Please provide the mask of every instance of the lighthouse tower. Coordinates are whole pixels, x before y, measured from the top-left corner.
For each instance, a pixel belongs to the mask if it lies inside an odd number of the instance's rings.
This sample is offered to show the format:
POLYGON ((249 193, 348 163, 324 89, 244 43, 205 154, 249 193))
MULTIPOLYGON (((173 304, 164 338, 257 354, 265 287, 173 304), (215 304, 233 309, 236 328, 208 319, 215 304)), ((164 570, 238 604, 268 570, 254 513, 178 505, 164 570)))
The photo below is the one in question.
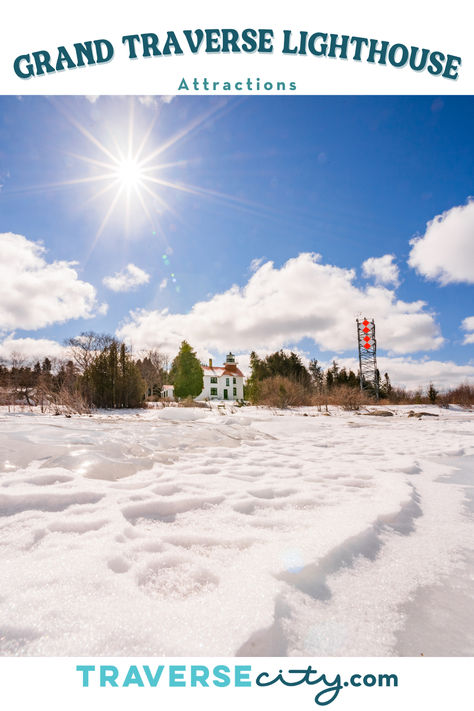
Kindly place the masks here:
POLYGON ((379 372, 377 367, 376 352, 375 324, 373 319, 361 318, 356 319, 358 340, 359 366, 359 370, 360 386, 361 390, 370 390, 374 393, 377 400, 379 399, 379 372))
POLYGON ((232 372, 236 372, 237 370, 237 364, 235 358, 235 357, 232 353, 230 351, 226 357, 225 364, 225 370, 232 372))

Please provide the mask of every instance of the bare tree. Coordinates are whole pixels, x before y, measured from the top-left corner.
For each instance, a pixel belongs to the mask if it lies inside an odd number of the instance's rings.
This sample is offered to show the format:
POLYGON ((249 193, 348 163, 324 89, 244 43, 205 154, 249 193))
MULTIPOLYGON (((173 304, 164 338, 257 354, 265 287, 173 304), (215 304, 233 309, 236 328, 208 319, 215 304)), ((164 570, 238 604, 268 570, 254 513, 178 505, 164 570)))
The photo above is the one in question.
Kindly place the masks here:
POLYGON ((142 354, 140 359, 137 361, 137 365, 146 384, 149 396, 159 397, 161 389, 165 382, 169 368, 169 357, 155 349, 150 349, 142 354))
POLYGON ((82 332, 78 337, 70 338, 65 341, 65 345, 69 348, 72 359, 82 374, 90 366, 93 361, 95 356, 114 341, 113 337, 107 334, 98 334, 92 331, 82 332))

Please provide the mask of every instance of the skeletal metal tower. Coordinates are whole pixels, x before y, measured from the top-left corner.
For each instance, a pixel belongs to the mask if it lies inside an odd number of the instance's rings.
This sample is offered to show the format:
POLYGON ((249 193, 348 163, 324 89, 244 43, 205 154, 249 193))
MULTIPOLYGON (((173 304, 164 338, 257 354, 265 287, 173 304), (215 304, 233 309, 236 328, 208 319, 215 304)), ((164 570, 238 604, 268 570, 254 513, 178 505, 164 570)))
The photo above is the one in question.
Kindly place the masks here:
POLYGON ((377 368, 376 352, 375 324, 373 318, 370 322, 366 317, 362 319, 356 319, 358 339, 359 369, 360 386, 361 390, 369 390, 373 391, 377 400, 379 397, 379 372, 377 368))

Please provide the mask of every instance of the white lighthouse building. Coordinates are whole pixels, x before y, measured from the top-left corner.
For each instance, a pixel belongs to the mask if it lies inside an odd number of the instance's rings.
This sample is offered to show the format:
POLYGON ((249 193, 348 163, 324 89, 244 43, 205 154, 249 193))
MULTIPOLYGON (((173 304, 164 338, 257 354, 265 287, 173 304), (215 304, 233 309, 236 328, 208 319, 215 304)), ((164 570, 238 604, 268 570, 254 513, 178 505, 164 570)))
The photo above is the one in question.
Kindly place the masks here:
POLYGON ((195 400, 244 400, 244 376, 237 366, 235 357, 232 353, 228 353, 224 366, 213 366, 212 359, 209 359, 209 365, 202 365, 204 385, 201 393, 195 400))

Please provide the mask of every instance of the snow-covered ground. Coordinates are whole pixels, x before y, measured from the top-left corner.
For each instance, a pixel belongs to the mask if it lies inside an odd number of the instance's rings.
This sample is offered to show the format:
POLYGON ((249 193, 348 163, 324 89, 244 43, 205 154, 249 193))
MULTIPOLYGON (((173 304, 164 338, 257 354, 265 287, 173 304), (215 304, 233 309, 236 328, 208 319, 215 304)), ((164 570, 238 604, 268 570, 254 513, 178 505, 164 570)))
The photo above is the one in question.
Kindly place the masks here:
POLYGON ((6 655, 429 655, 470 655, 474 653, 473 609, 474 412, 417 407, 439 416, 408 417, 409 407, 392 408, 392 418, 331 410, 331 417, 310 408, 286 412, 247 407, 234 410, 172 408, 70 417, 0 411, 0 653, 6 655))

